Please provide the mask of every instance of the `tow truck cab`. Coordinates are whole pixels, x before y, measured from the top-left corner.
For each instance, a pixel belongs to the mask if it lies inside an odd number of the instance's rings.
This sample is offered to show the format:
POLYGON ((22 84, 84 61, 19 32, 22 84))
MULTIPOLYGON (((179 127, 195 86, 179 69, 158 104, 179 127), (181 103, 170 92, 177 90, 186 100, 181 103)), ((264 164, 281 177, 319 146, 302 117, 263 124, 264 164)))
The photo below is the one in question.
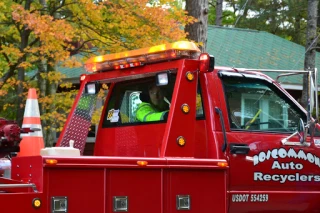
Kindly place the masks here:
MULTIPOLYGON (((83 152, 87 134, 90 127, 92 118, 99 120, 93 157, 70 158, 53 156, 42 156, 43 172, 36 182, 40 187, 43 199, 53 203, 68 203, 68 212, 116 212, 120 211, 135 212, 228 212, 232 213, 253 212, 316 212, 320 209, 319 198, 320 140, 315 136, 317 124, 310 116, 312 101, 308 112, 282 88, 280 84, 258 70, 248 70, 214 66, 214 59, 207 54, 201 52, 192 42, 178 42, 176 43, 97 57, 87 60, 85 67, 91 74, 80 76, 81 86, 57 146, 69 146, 70 141, 74 141, 76 147, 83 152), (137 120, 136 113, 150 84, 158 84, 168 102, 169 111, 167 119, 149 122, 137 120), (56 161, 50 165, 52 157, 56 161), (83 198, 84 194, 93 196, 83 198)), ((314 82, 312 75, 317 76, 316 72, 292 71, 290 73, 308 73, 310 82, 314 82)), ((54 213, 55 205, 48 203, 43 207, 54 213)), ((310 101, 315 96, 317 89, 310 88, 310 101)), ((24 163, 25 159, 17 158, 14 163, 24 163)), ((13 168, 13 176, 17 174, 21 168, 13 168)))
MULTIPOLYGON (((319 208, 317 200, 319 191, 320 141, 314 137, 305 137, 296 133, 298 129, 313 122, 306 111, 276 82, 260 72, 233 69, 225 67, 214 67, 214 61, 206 54, 200 54, 190 43, 180 43, 189 46, 185 49, 175 50, 160 51, 156 48, 152 48, 124 57, 113 58, 110 55, 92 59, 86 63, 87 69, 102 71, 92 75, 87 75, 82 84, 83 91, 93 83, 108 88, 106 98, 98 128, 94 155, 100 156, 146 157, 157 158, 177 157, 181 159, 217 159, 226 160, 229 166, 227 184, 228 195, 226 198, 229 212, 264 212, 281 211, 312 212, 319 208), (167 81, 162 88, 170 104, 168 119, 154 122, 142 122, 137 120, 135 114, 138 106, 141 102, 140 96, 151 82, 167 81), (140 58, 143 51, 146 55, 144 59, 140 58), (177 59, 168 59, 171 55, 177 59)), ((186 188, 194 183, 191 179, 186 188)), ((87 96, 85 91, 80 98, 87 96)), ((310 97, 315 93, 310 90, 310 97)), ((316 131, 309 128, 310 132, 316 131)))
MULTIPOLYGON (((201 54, 189 43, 183 43, 174 51, 167 46, 160 51, 155 47, 128 54, 98 57, 87 61, 86 69, 97 73, 85 76, 81 88, 84 92, 86 87, 98 88, 102 85, 108 89, 98 128, 94 155, 99 156, 148 157, 157 158, 175 157, 181 159, 219 159, 228 161, 227 195, 226 199, 229 212, 271 212, 275 211, 292 212, 317 212, 319 194, 320 141, 314 135, 314 122, 306 110, 282 88, 280 84, 257 70, 234 69, 225 67, 214 67, 214 59, 206 54, 201 54), (169 119, 153 122, 142 122, 137 120, 135 114, 138 106, 141 102, 140 96, 151 82, 158 82, 162 80, 166 82, 162 88, 170 103, 169 119)), ((289 71, 293 74, 308 73, 310 82, 314 82, 311 72, 297 71, 289 71)), ((65 131, 61 143, 67 145, 68 138, 65 131)), ((93 96, 83 92, 78 99, 80 103, 84 97, 93 96)), ((309 96, 310 100, 315 97, 315 91, 310 88, 309 96)), ((191 178, 185 188, 191 187, 195 183, 191 178)), ((89 124, 77 131, 81 132, 89 128, 89 124)))

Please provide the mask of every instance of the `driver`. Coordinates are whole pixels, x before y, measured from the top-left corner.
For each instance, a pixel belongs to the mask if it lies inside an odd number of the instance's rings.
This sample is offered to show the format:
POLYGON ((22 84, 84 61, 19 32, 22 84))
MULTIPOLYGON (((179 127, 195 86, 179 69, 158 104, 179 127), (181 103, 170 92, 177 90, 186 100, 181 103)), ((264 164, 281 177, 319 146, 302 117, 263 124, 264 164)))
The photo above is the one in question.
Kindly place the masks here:
POLYGON ((136 117, 138 121, 144 122, 155 121, 166 120, 168 115, 170 104, 166 98, 165 99, 164 93, 159 86, 154 85, 156 84, 152 84, 150 85, 149 85, 147 93, 141 93, 140 96, 142 103, 140 103, 136 112, 136 117))

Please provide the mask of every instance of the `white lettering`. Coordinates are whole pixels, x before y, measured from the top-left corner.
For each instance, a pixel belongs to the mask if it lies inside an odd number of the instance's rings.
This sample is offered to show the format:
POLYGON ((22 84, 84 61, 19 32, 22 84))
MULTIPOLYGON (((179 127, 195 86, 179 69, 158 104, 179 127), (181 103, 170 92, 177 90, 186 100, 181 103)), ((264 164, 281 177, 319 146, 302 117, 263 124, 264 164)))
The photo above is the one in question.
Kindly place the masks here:
POLYGON ((304 175, 303 175, 301 175, 300 178, 300 180, 305 182, 306 180, 307 182, 308 176, 304 175))
POLYGON ((259 159, 257 155, 255 155, 254 157, 253 155, 253 160, 254 166, 258 164, 259 163, 259 159))
POLYGON ((314 161, 315 165, 317 165, 319 168, 320 166, 320 161, 319 157, 315 156, 314 155, 315 159, 315 163, 314 161))
POLYGON ((232 197, 232 202, 248 202, 249 194, 233 194, 232 197))
POLYGON ((272 156, 275 160, 276 159, 278 158, 277 154, 277 152, 278 154, 277 149, 273 149, 275 150, 272 150, 272 156))
POLYGON ((291 181, 295 181, 296 179, 294 175, 288 175, 288 180, 291 181))
POLYGON ((287 152, 284 148, 280 148, 278 152, 278 155, 282 158, 288 157, 287 156, 287 152))
POLYGON ((295 165, 295 168, 298 170, 302 170, 303 169, 303 165, 298 163, 298 164, 295 165))
POLYGON ((259 160, 260 162, 264 162, 265 158, 266 160, 266 156, 265 152, 260 152, 259 156, 259 160))
POLYGON ((288 152, 288 157, 291 158, 297 158, 297 154, 294 149, 290 148, 288 152))
POLYGON ((289 165, 290 165, 290 169, 295 169, 295 165, 294 162, 290 162, 289 165))
POLYGON ((306 154, 305 154, 303 150, 300 150, 298 154, 298 158, 300 159, 307 160, 306 154))
POLYGON ((269 149, 266 156, 267 161, 268 160, 269 160, 271 156, 271 151, 269 149))
POLYGON ((272 169, 281 169, 281 167, 278 161, 274 161, 272 167, 272 169))
POLYGON ((315 175, 317 176, 314 176, 314 181, 319 182, 320 180, 320 176, 319 175, 315 175))
POLYGON ((270 181, 271 179, 271 175, 267 174, 266 175, 265 174, 263 179, 266 181, 270 181))
POLYGON ((254 172, 254 181, 260 180, 258 181, 263 181, 263 173, 258 172, 254 172))
POLYGON ((275 181, 279 181, 280 179, 279 175, 272 175, 272 180, 275 181))
POLYGON ((281 163, 281 165, 278 161, 274 161, 272 165, 272 168, 270 169, 275 169, 290 170, 288 169, 295 170, 300 170, 304 167, 303 166, 302 164, 295 164, 294 162, 286 163, 281 163))
MULTIPOLYGON (((293 158, 298 159, 305 160, 320 167, 320 159, 319 157, 312 154, 313 153, 308 153, 306 154, 303 150, 299 150, 298 154, 292 147, 288 151, 283 148, 279 148, 281 149, 273 149, 272 151, 268 150, 267 152, 261 152, 258 154, 253 156, 253 162, 254 166, 258 165, 258 164, 270 159, 271 158, 275 159, 282 158, 293 158)), ((271 169, 296 169, 300 170, 304 167, 300 164, 295 165, 292 161, 292 163, 280 165, 279 163, 274 163, 272 167, 274 167, 271 169)))
POLYGON ((310 163, 314 163, 315 160, 313 155, 310 153, 308 153, 307 156, 308 160, 310 163))
POLYGON ((287 179, 287 175, 280 175, 281 180, 280 183, 285 183, 286 179, 287 179))
POLYGON ((254 172, 254 181, 272 181, 279 182, 282 184, 286 182, 286 181, 295 182, 301 181, 305 182, 309 181, 310 183, 311 181, 320 182, 320 175, 309 175, 296 173, 294 174, 274 174, 272 175, 268 174, 264 174, 260 172, 254 172))

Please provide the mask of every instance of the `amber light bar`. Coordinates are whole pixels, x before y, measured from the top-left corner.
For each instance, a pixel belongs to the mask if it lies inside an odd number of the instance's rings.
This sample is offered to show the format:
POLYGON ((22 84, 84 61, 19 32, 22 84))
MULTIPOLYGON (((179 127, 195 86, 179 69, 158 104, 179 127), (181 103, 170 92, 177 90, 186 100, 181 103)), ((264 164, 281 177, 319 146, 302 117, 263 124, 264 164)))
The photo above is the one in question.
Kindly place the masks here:
POLYGON ((117 69, 124 69, 134 67, 141 66, 145 64, 171 60, 176 59, 185 58, 189 58, 194 59, 198 58, 200 54, 200 50, 194 43, 185 41, 181 41, 170 44, 165 44, 156 46, 118 53, 94 57, 89 59, 85 64, 85 68, 87 72, 93 72, 110 70, 117 69))

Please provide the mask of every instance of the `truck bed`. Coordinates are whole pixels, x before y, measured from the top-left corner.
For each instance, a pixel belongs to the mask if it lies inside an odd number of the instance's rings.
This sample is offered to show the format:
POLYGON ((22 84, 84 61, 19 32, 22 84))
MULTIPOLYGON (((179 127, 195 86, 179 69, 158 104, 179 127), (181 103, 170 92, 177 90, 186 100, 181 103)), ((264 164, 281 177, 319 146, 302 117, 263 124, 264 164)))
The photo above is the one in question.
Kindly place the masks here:
POLYGON ((147 158, 101 157, 80 157, 76 158, 46 157, 38 156, 34 157, 21 157, 13 159, 12 178, 23 183, 32 183, 36 184, 36 190, 30 187, 19 192, 0 188, 0 200, 1 210, 15 212, 34 212, 35 210, 32 206, 32 200, 39 197, 43 204, 36 212, 65 212, 59 211, 57 205, 62 200, 67 200, 67 212, 78 213, 84 213, 91 212, 100 213, 123 212, 141 213, 146 212, 163 213, 180 212, 184 210, 191 212, 226 212, 226 171, 227 167, 220 165, 226 161, 211 159, 176 158, 147 158), (12 194, 20 194, 12 201, 12 194), (14 203, 21 203, 21 205, 14 205, 14 203))

